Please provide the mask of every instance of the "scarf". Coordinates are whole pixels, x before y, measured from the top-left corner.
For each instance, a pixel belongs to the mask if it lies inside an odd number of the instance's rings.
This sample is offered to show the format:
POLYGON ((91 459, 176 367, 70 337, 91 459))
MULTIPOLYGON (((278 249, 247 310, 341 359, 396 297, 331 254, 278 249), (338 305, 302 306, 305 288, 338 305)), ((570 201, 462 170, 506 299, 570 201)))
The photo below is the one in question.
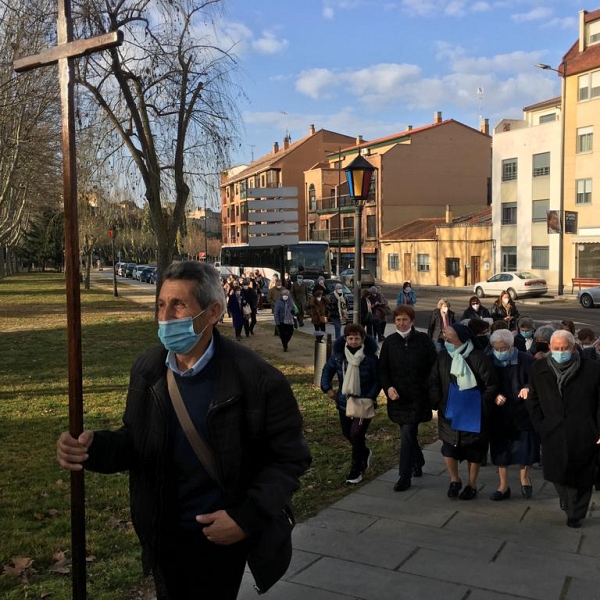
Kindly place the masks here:
POLYGON ((546 358, 549 367, 556 377, 559 392, 562 398, 565 385, 574 377, 579 368, 581 359, 578 352, 576 350, 569 361, 562 363, 558 363, 552 359, 551 354, 548 354, 546 358))
POLYGON ((473 388, 477 386, 477 381, 471 369, 465 360, 470 354, 474 348, 472 341, 470 339, 450 354, 452 361, 450 369, 450 373, 456 377, 459 390, 465 390, 473 388))
POLYGON ((440 311, 440 313, 442 317, 443 324, 442 325, 442 330, 446 329, 448 326, 448 319, 447 312, 440 311))
POLYGON ((342 389, 342 393, 346 396, 353 396, 360 397, 361 393, 359 368, 360 364, 364 358, 364 346, 361 346, 353 355, 346 345, 344 350, 347 363, 347 368, 343 378, 342 389))
POLYGON ((338 310, 340 317, 343 321, 347 316, 346 303, 345 298, 343 293, 337 294, 337 292, 334 292, 335 298, 336 296, 338 306, 338 310))

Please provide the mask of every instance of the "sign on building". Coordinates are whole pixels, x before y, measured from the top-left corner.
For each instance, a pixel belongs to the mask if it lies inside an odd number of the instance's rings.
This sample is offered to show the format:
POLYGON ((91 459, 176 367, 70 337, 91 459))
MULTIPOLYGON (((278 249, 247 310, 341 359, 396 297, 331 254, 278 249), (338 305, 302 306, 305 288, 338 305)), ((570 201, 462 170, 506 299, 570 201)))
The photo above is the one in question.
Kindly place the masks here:
POLYGON ((248 213, 248 245, 258 247, 297 244, 299 240, 298 205, 298 191, 296 187, 278 187, 274 188, 253 188, 247 190, 247 197, 253 199, 247 201, 248 213))

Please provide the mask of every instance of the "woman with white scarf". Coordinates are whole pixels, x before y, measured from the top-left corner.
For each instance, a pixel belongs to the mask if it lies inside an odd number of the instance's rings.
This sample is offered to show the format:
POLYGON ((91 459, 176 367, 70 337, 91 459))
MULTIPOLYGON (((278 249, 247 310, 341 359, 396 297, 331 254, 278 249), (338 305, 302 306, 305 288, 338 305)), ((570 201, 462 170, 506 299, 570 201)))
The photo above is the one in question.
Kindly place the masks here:
POLYGON ((367 448, 365 438, 371 419, 359 419, 346 416, 347 397, 368 398, 375 401, 381 389, 378 374, 377 344, 373 338, 367 335, 364 328, 357 324, 347 324, 344 329, 344 335, 334 342, 332 355, 324 367, 321 378, 321 388, 331 399, 335 399, 343 435, 350 442, 352 449, 350 470, 346 478, 347 484, 357 484, 361 482, 365 471, 369 468, 373 452, 367 448), (333 379, 337 375, 338 385, 337 393, 333 388, 333 379))
POLYGON ((447 494, 450 499, 473 500, 477 495, 477 478, 482 460, 487 456, 489 436, 489 420, 494 401, 498 392, 497 378, 491 360, 480 350, 475 348, 471 340, 472 334, 466 325, 455 323, 444 329, 445 347, 439 354, 430 376, 430 396, 432 408, 438 410, 438 434, 443 443, 441 452, 444 457, 450 477, 450 484, 447 494), (459 461, 468 460, 468 483, 461 492, 463 485, 458 470, 459 461))

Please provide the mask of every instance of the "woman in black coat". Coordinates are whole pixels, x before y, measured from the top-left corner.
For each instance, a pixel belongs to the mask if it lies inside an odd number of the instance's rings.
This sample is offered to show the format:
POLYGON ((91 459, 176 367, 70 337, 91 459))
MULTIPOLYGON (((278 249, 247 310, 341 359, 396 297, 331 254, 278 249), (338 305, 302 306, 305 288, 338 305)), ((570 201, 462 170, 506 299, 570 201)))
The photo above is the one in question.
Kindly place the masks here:
POLYGON ((432 417, 427 384, 431 369, 437 357, 435 346, 427 334, 418 331, 414 328, 415 312, 411 305, 400 303, 393 312, 396 333, 385 338, 381 349, 379 363, 379 376, 382 387, 388 399, 387 405, 388 417, 401 427, 401 446, 399 462, 399 478, 394 487, 394 491, 406 491, 411 485, 411 476, 420 477, 425 460, 418 441, 418 431, 419 423, 430 421, 432 417))
POLYGON ((496 375, 491 362, 485 354, 473 346, 470 329, 461 324, 453 324, 445 330, 445 349, 439 353, 430 375, 429 384, 432 408, 438 410, 438 434, 443 443, 442 450, 450 476, 450 484, 447 495, 451 498, 470 500, 477 496, 476 482, 482 460, 486 457, 489 437, 489 419, 494 400, 498 391, 496 375), (458 496, 463 484, 458 473, 458 461, 468 460, 468 484, 458 496), (466 395, 472 401, 478 399, 479 403, 473 409, 465 410, 464 405, 459 406, 466 395), (463 421, 459 422, 459 414, 467 417, 468 425, 463 421))
POLYGON ((474 318, 485 319, 490 319, 491 317, 490 311, 485 307, 481 305, 480 299, 476 296, 472 296, 469 301, 469 307, 464 311, 460 320, 463 321, 467 321, 474 318))
POLYGON ((521 495, 528 500, 532 493, 532 485, 529 476, 529 468, 540 460, 539 439, 533 428, 526 405, 529 388, 529 373, 535 360, 530 353, 519 351, 514 345, 514 336, 509 330, 503 329, 494 332, 489 340, 493 351, 491 356, 498 379, 499 389, 492 412, 490 436, 491 463, 497 467, 499 478, 499 487, 491 494, 490 499, 496 501, 508 499, 512 493, 508 483, 508 466, 515 464, 519 465, 520 473, 521 495))
POLYGON ((437 308, 432 311, 428 328, 428 335, 433 341, 437 351, 441 351, 444 346, 444 340, 443 333, 445 328, 455 322, 455 313, 450 308, 450 302, 445 298, 441 298, 437 304, 437 308))
POLYGON ((494 321, 503 320, 507 323, 510 331, 515 331, 520 314, 508 291, 502 291, 492 307, 491 314, 494 321))
POLYGON ((560 499, 560 506, 567 514, 567 526, 579 527, 582 519, 586 516, 596 475, 600 437, 600 365, 595 361, 582 358, 575 348, 575 341, 571 333, 565 330, 556 330, 550 340, 550 353, 535 362, 530 375, 530 387, 527 404, 533 424, 541 438, 544 478, 553 483, 560 499))

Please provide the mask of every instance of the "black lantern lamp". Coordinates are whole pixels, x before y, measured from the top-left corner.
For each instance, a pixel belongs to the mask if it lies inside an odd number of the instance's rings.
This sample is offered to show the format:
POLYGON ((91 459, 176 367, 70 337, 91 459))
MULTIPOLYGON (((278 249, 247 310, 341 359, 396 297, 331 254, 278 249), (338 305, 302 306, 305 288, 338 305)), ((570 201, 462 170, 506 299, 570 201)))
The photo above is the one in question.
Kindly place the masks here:
POLYGON ((371 185, 372 176, 375 169, 367 160, 359 154, 348 166, 345 170, 349 189, 349 196, 355 201, 355 247, 354 270, 354 309, 353 322, 360 325, 361 319, 361 279, 362 261, 361 236, 362 212, 365 201, 368 197, 371 185))

